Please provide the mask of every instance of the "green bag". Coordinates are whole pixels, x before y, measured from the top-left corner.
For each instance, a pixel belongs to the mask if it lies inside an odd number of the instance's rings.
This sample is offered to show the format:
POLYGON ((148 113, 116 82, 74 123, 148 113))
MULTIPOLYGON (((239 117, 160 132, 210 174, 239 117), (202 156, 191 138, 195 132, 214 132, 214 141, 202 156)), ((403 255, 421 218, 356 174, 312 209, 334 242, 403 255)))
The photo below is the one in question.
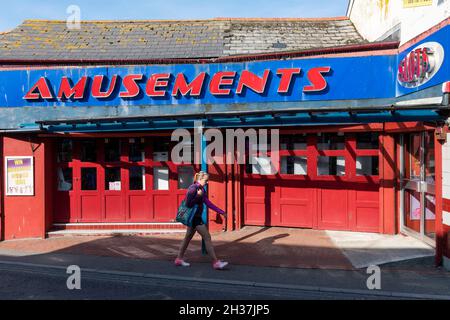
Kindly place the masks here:
POLYGON ((183 200, 178 209, 176 220, 176 221, 181 223, 184 225, 188 226, 192 226, 192 221, 196 211, 199 205, 195 205, 191 208, 187 207, 186 202, 187 201, 183 200))

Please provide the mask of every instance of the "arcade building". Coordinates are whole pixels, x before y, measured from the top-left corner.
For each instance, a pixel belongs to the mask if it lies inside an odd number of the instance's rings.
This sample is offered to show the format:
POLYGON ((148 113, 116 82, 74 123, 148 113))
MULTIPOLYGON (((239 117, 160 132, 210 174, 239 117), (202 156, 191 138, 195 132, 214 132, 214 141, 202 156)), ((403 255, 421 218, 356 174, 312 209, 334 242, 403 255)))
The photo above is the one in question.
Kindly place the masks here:
MULTIPOLYGON (((68 29, 65 21, 28 20, 9 32, 0 34, 0 82, 1 240, 46 237, 56 230, 163 229, 182 229, 173 219, 196 170, 210 172, 209 197, 229 214, 226 220, 213 213, 208 214, 211 231, 234 231, 246 225, 288 227, 392 234, 403 233, 417 237, 436 248, 436 261, 439 265, 450 256, 447 234, 450 230, 443 195, 443 167, 450 157, 445 154, 448 128, 450 82, 450 19, 445 19, 407 42, 392 40, 370 42, 364 39, 348 17, 317 19, 223 19, 180 21, 82 21, 80 29, 68 29), (173 129, 185 129, 192 133, 197 122, 205 129, 278 129, 280 134, 279 172, 271 174, 267 158, 259 157, 256 165, 232 163, 208 164, 175 163, 171 157, 173 129)), ((202 151, 209 144, 205 137, 201 144, 202 151)))

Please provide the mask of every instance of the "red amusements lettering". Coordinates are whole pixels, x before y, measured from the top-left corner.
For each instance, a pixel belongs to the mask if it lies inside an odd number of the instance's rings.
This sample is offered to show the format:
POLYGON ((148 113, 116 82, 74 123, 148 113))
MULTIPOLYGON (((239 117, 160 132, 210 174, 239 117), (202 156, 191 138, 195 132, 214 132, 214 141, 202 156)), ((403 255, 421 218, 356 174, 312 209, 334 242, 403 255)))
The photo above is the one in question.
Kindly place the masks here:
POLYGON ((189 85, 183 73, 177 74, 172 92, 172 96, 177 96, 179 92, 183 97, 188 95, 196 97, 200 96, 204 83, 206 76, 206 72, 201 72, 189 85))
POLYGON ((51 91, 48 83, 46 78, 45 77, 41 77, 36 83, 28 92, 25 96, 24 99, 31 100, 48 99, 52 99, 54 98, 51 91))
POLYGON ((86 86, 88 78, 87 76, 83 76, 73 87, 72 84, 72 80, 66 77, 62 77, 60 86, 58 94, 58 99, 62 100, 63 99, 83 99, 85 94, 86 86))
POLYGON ((264 93, 267 83, 268 78, 270 74, 270 69, 265 69, 263 77, 260 77, 253 73, 247 70, 243 70, 241 74, 236 92, 238 94, 242 94, 244 86, 252 90, 257 93, 261 94, 264 93))
POLYGON ((231 89, 224 89, 220 87, 226 85, 230 86, 233 85, 235 76, 236 76, 236 72, 217 72, 212 78, 210 84, 210 93, 213 95, 229 95, 231 91, 231 89))
POLYGON ((164 73, 160 74, 155 74, 150 77, 147 84, 146 91, 147 95, 151 97, 164 97, 166 94, 166 90, 156 90, 159 88, 166 88, 167 90, 168 82, 168 81, 171 75, 170 73, 164 73))
POLYGON ((281 76, 279 87, 277 92, 280 93, 288 93, 293 81, 292 80, 294 75, 299 75, 301 72, 301 68, 287 68, 285 69, 278 69, 277 71, 277 75, 281 76))
POLYGON ((331 67, 317 67, 319 68, 314 68, 309 70, 307 75, 309 82, 310 80, 311 85, 307 86, 305 86, 303 91, 306 92, 319 92, 325 90, 327 86, 328 85, 326 80, 323 75, 324 74, 328 73, 331 71, 331 67))
POLYGON ((132 74, 124 77, 123 82, 124 88, 125 86, 126 91, 118 93, 121 98, 132 98, 136 97, 140 94, 141 90, 140 86, 137 83, 137 81, 141 81, 143 78, 143 74, 132 74))
POLYGON ((116 87, 117 77, 117 75, 114 75, 111 80, 110 83, 108 90, 105 92, 101 91, 105 76, 101 75, 99 75, 94 77, 93 81, 92 90, 92 96, 95 98, 101 98, 99 99, 109 98, 114 91, 116 87))
MULTIPOLYGON (((199 97, 205 85, 207 73, 202 71, 192 81, 188 81, 183 73, 178 73, 173 82, 173 87, 169 87, 169 83, 172 73, 161 73, 151 75, 147 81, 145 91, 146 95, 150 97, 164 97, 170 89, 172 96, 186 96, 199 97)), ((83 75, 74 86, 70 78, 64 76, 60 80, 58 95, 55 97, 51 89, 51 85, 46 77, 41 77, 31 89, 24 96, 25 100, 53 99, 57 98, 61 100, 69 99, 78 100, 85 98, 90 78, 83 75)), ((266 91, 271 73, 271 69, 265 69, 262 77, 248 70, 243 70, 240 75, 235 94, 243 94, 244 89, 249 89, 258 94, 262 94, 266 91)), ((221 71, 214 74, 209 83, 209 93, 214 96, 229 96, 235 83, 237 72, 233 71, 221 71)), ((110 98, 119 86, 119 75, 113 75, 110 81, 105 80, 105 75, 95 75, 92 80, 91 97, 99 99, 110 98)), ((308 70, 307 75, 310 84, 303 87, 303 93, 324 91, 328 85, 325 75, 331 71, 331 67, 318 67, 308 70)), ((122 83, 123 89, 117 94, 121 98, 137 98, 142 90, 139 84, 144 78, 144 74, 129 74, 124 77, 122 83)), ((426 52, 417 52, 423 64, 418 66, 412 66, 410 62, 411 57, 407 58, 405 63, 401 64, 399 68, 399 77, 402 81, 413 75, 421 74, 430 67, 426 54, 426 52)), ((302 68, 281 68, 276 71, 280 79, 276 93, 288 93, 294 82, 295 77, 301 74, 302 68)))

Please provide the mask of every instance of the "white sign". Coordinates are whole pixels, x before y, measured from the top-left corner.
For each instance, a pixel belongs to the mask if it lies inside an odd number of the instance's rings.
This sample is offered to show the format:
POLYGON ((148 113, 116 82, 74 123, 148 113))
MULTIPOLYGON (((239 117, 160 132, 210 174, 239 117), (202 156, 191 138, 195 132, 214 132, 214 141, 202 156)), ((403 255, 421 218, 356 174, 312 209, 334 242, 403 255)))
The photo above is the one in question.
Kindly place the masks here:
POLYGON ((34 164, 33 157, 5 157, 5 191, 7 196, 34 196, 34 164))

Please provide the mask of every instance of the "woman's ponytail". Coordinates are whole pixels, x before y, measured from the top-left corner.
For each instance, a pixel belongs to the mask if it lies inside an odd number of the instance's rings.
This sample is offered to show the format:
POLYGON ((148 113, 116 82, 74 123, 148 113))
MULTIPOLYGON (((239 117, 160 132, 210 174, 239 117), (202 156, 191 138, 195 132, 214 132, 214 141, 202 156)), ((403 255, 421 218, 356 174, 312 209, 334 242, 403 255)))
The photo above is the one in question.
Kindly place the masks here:
POLYGON ((199 179, 200 174, 199 173, 195 173, 193 181, 194 183, 198 181, 199 179))
POLYGON ((210 175, 206 172, 202 171, 195 173, 194 178, 194 183, 195 183, 200 180, 205 176, 209 176, 210 175))

